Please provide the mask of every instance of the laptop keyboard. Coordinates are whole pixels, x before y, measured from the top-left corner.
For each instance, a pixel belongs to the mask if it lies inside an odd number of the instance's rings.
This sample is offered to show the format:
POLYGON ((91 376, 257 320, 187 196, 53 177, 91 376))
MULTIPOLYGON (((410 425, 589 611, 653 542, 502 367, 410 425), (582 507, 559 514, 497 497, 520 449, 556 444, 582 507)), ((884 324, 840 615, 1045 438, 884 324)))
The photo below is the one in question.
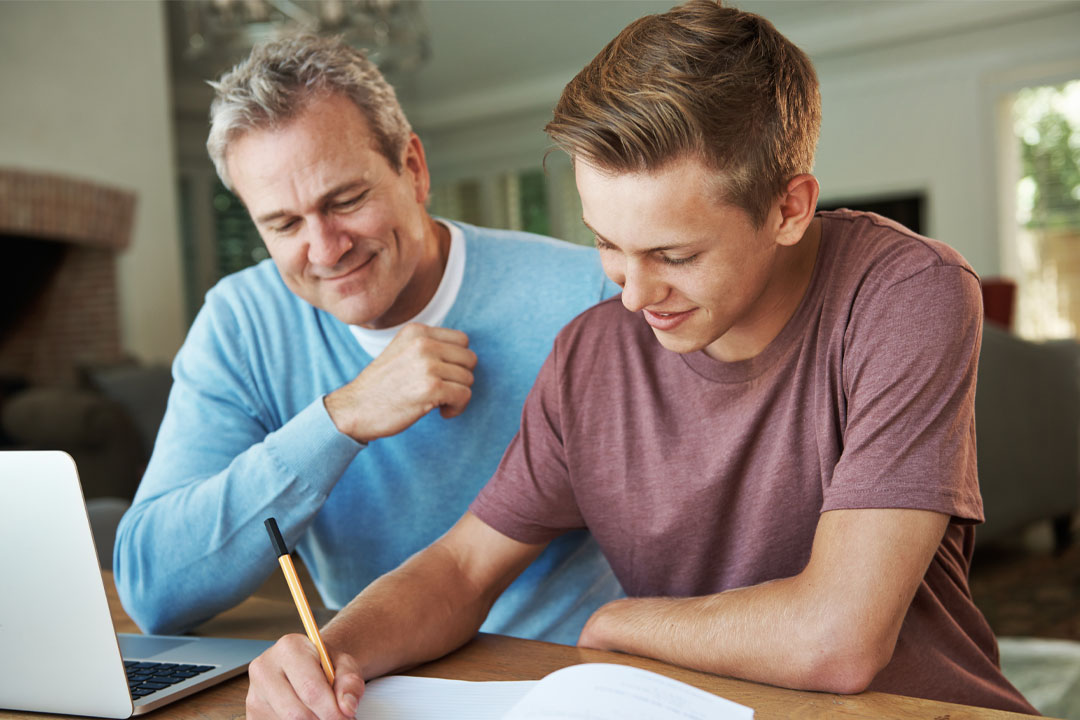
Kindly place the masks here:
POLYGON ((168 663, 146 662, 126 660, 124 664, 127 674, 129 689, 134 700, 138 699, 213 669, 215 666, 168 663))

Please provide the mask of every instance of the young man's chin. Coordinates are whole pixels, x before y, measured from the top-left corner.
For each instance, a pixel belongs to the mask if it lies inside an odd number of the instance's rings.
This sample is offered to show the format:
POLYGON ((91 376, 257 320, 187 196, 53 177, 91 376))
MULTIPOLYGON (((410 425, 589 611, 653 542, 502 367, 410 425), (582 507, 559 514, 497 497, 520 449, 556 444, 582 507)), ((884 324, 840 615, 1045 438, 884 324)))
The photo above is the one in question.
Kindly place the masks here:
POLYGON ((681 354, 688 354, 699 351, 706 347, 708 343, 702 340, 693 338, 679 337, 676 334, 652 328, 654 334, 661 346, 670 351, 681 354))

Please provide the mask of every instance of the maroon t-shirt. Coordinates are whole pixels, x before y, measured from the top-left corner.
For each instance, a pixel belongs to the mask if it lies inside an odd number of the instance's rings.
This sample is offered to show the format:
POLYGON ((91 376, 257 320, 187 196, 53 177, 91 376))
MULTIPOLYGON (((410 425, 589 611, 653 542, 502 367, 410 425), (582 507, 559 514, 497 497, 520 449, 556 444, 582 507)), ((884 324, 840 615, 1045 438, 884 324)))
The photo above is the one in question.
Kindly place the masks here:
POLYGON ((511 538, 530 543, 546 542, 568 530, 586 527, 594 534, 629 596, 700 596, 796 575, 807 565, 820 512, 837 509, 912 508, 944 512, 953 518, 901 628, 893 659, 872 682, 872 690, 1024 712, 1035 712, 1000 673, 995 636, 972 601, 967 581, 975 524, 983 519, 976 469, 974 406, 976 368, 981 335, 981 298, 978 278, 957 252, 875 215, 841 211, 821 213, 822 239, 810 285, 799 307, 779 335, 757 357, 727 364, 700 352, 682 355, 663 349, 641 315, 625 311, 617 297, 586 311, 561 332, 527 400, 520 430, 494 476, 470 508, 482 521, 511 538))

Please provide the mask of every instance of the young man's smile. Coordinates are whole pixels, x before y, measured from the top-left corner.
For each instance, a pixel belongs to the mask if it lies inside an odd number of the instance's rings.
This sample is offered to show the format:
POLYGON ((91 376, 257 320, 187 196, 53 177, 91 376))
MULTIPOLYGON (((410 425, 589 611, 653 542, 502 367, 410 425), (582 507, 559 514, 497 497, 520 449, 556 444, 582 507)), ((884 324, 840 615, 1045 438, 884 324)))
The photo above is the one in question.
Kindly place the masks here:
POLYGON ((671 332, 685 321, 696 311, 694 309, 682 311, 659 311, 644 309, 643 313, 648 324, 655 330, 671 332))

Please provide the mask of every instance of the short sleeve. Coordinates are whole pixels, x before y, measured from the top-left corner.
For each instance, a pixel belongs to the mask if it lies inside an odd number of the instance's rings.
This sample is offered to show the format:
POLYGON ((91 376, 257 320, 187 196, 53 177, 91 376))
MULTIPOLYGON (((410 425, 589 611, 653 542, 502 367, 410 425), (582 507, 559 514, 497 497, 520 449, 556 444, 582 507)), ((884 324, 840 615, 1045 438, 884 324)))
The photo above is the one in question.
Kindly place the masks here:
POLYGON ((563 422, 559 392, 558 342, 545 361, 524 405, 521 426, 505 453, 495 473, 470 506, 470 511, 494 529, 518 541, 534 544, 548 542, 565 532, 585 527, 571 484, 562 432, 563 422))
POLYGON ((842 383, 846 406, 842 454, 830 478, 825 478, 823 510, 882 507, 922 509, 945 513, 960 521, 983 521, 977 474, 974 411, 975 383, 981 336, 981 296, 977 277, 963 266, 936 264, 856 300, 845 336, 842 383))

